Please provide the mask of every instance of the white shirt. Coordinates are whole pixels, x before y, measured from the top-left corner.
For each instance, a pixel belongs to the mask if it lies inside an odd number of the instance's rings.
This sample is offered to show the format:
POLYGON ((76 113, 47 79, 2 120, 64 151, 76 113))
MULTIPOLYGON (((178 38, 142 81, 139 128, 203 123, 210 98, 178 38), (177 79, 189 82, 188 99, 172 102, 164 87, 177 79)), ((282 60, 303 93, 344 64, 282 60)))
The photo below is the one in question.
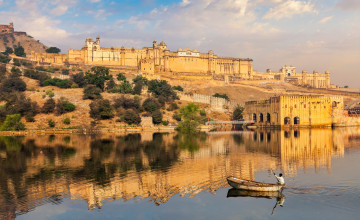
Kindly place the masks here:
POLYGON ((274 174, 277 179, 278 183, 279 184, 284 185, 285 183, 284 178, 276 175, 274 174))

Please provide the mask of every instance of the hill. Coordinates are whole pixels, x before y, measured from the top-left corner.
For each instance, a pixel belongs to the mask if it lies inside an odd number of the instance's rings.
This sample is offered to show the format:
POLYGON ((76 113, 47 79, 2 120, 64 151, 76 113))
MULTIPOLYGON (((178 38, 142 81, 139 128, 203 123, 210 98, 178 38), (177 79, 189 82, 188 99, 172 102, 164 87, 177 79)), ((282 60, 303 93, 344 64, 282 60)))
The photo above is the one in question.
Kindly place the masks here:
POLYGON ((12 33, 0 34, 0 51, 5 51, 6 47, 11 47, 12 49, 14 45, 16 45, 20 44, 24 49, 26 54, 30 54, 32 50, 33 51, 41 53, 45 52, 45 51, 48 47, 43 44, 37 40, 36 40, 32 37, 28 35, 24 32, 16 32, 12 33))

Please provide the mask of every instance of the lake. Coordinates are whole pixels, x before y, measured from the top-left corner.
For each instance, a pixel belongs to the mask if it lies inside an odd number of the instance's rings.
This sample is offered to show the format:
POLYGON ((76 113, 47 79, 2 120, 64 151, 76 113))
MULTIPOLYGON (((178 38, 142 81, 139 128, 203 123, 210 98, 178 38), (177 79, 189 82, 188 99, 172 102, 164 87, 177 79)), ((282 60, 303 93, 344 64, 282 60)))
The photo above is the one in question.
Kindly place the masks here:
POLYGON ((167 219, 355 219, 360 219, 360 128, 325 129, 269 130, 200 133, 195 135, 185 135, 174 133, 149 133, 85 135, 16 136, 0 137, 0 219, 167 219), (284 174, 286 185, 282 193, 256 193, 231 189, 226 181, 226 177, 231 176, 275 184, 276 180, 270 170, 284 174))

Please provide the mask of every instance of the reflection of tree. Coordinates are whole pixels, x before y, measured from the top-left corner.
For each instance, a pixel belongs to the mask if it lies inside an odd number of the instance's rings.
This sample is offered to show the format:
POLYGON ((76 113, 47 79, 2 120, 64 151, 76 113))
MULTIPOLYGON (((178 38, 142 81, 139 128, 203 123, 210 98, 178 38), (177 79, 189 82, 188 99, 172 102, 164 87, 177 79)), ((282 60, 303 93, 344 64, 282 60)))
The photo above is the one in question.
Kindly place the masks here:
POLYGON ((150 168, 156 170, 156 169, 163 170, 168 170, 174 162, 178 160, 178 156, 179 152, 176 147, 175 145, 166 146, 163 140, 163 136, 168 134, 160 133, 155 133, 153 136, 153 141, 144 143, 144 151, 148 157, 149 163, 150 168))
POLYGON ((6 136, 4 137, 0 137, 0 141, 2 141, 5 145, 7 150, 10 151, 20 151, 22 148, 23 137, 10 136, 6 136))
POLYGON ((243 144, 244 143, 244 139, 242 134, 234 134, 233 137, 234 142, 239 145, 243 144))
POLYGON ((174 138, 180 149, 184 150, 188 150, 190 153, 194 153, 198 151, 200 148, 200 143, 204 142, 205 141, 207 136, 206 133, 178 133, 174 138))
POLYGON ((91 151, 90 152, 90 158, 84 161, 84 167, 76 172, 75 175, 77 177, 93 180, 100 185, 104 185, 109 183, 111 178, 113 177, 116 170, 113 164, 106 164, 102 162, 109 158, 111 154, 114 149, 114 141, 107 139, 99 139, 95 138, 90 144, 91 151))

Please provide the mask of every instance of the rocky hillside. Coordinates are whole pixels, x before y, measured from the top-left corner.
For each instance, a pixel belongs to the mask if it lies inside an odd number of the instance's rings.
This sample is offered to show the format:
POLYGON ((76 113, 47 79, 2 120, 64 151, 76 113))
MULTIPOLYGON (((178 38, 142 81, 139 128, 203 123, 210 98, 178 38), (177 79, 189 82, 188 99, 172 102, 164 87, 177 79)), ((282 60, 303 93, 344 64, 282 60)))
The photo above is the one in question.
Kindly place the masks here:
POLYGON ((36 40, 30 36, 25 34, 26 33, 21 34, 13 33, 11 34, 0 34, 0 51, 5 51, 6 47, 10 47, 13 48, 13 45, 18 45, 19 42, 24 49, 26 54, 30 54, 32 52, 30 51, 41 52, 39 53, 45 52, 45 51, 48 47, 36 40))

